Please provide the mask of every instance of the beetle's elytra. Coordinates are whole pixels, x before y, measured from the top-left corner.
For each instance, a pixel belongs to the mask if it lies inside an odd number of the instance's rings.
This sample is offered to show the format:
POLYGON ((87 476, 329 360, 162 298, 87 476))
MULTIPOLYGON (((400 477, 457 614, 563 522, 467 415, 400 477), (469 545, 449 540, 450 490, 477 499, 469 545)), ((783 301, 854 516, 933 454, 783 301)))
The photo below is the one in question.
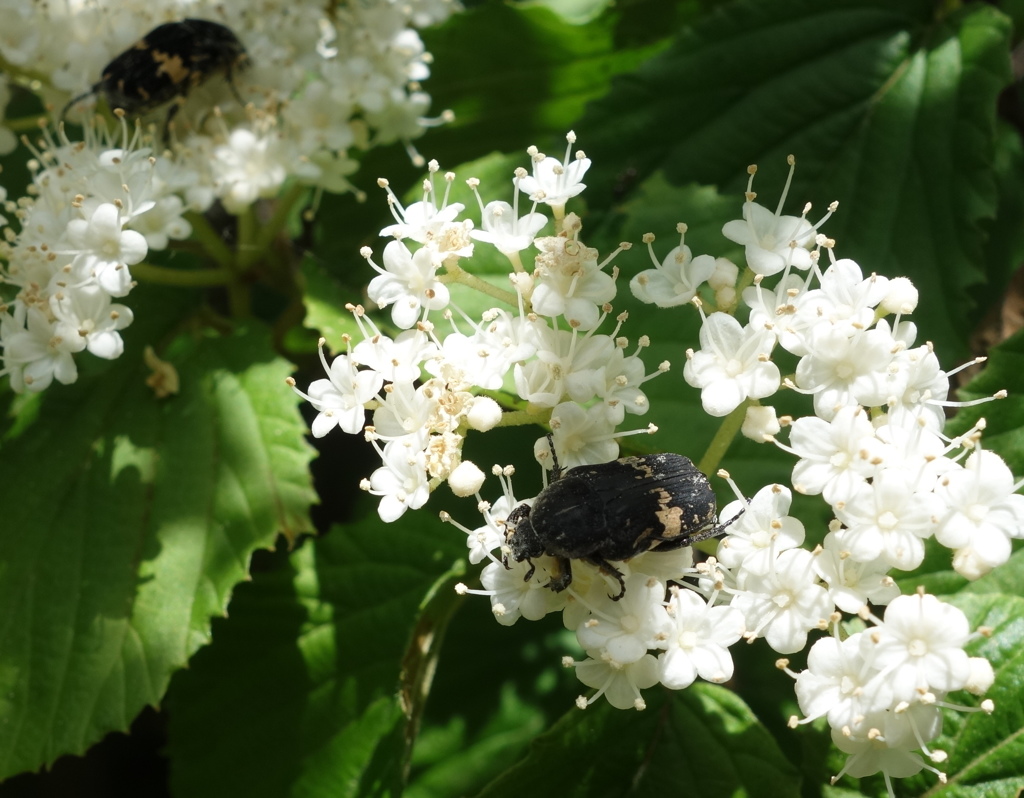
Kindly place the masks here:
POLYGON ((716 498, 708 479, 687 457, 669 453, 623 458, 613 462, 575 467, 562 472, 556 465, 551 483, 536 497, 532 506, 521 504, 512 510, 506 521, 506 540, 511 558, 520 563, 546 554, 558 558, 561 572, 547 584, 554 591, 563 591, 572 581, 571 560, 590 562, 618 580, 620 588, 616 601, 626 592, 622 573, 609 562, 627 560, 644 552, 674 550, 724 533, 728 523, 719 525, 716 515, 716 498))

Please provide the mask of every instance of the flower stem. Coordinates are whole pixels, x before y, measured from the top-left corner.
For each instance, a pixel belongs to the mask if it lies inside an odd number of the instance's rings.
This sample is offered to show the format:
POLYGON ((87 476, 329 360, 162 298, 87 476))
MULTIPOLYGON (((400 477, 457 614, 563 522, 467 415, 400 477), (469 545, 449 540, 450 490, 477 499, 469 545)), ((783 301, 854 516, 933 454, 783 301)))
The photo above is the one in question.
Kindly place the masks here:
POLYGON ((294 181, 276 201, 274 212, 271 217, 266 223, 261 225, 255 244, 257 252, 264 252, 268 250, 273 240, 285 223, 295 203, 306 194, 306 187, 294 181))
POLYGON ((724 418, 709 446, 698 465, 698 469, 706 474, 712 474, 717 471, 720 463, 732 442, 741 428, 748 407, 752 400, 746 400, 724 418))
POLYGON ((254 206, 247 206, 237 217, 237 224, 238 238, 235 256, 235 270, 240 274, 244 274, 258 258, 261 251, 258 247, 257 234, 258 227, 254 206))
POLYGON ((204 215, 194 212, 190 212, 185 215, 192 228, 193 233, 196 239, 202 246, 204 253, 211 258, 223 269, 229 269, 234 259, 232 251, 225 243, 222 237, 212 227, 204 215))
POLYGON ((550 409, 546 412, 531 412, 527 410, 516 410, 503 413, 501 420, 497 426, 501 427, 516 426, 531 424, 543 424, 550 420, 550 409))
POLYGON ((512 307, 517 307, 518 303, 517 296, 514 292, 508 291, 492 285, 478 277, 463 270, 457 265, 445 264, 446 274, 440 275, 438 279, 444 284, 459 283, 479 291, 512 307))
POLYGON ((182 287, 205 287, 221 285, 226 285, 232 281, 232 274, 224 269, 178 269, 154 265, 142 262, 130 267, 132 277, 143 282, 182 287))

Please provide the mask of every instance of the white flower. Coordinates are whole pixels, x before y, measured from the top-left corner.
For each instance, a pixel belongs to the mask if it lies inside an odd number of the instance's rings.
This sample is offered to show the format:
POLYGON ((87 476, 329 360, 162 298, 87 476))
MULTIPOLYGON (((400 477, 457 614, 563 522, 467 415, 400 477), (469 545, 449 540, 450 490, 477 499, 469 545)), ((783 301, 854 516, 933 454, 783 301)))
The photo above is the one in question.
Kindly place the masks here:
POLYGON ((935 536, 940 543, 954 549, 970 548, 992 568, 1010 559, 1010 539, 1024 537, 1024 496, 1016 493, 1013 476, 1003 460, 993 452, 981 450, 973 452, 965 461, 963 469, 945 474, 936 488, 936 495, 950 508, 936 528, 935 536))
POLYGON ((504 625, 513 625, 520 616, 530 620, 538 620, 551 612, 559 610, 565 603, 566 599, 563 595, 551 590, 546 586, 550 576, 547 566, 552 558, 539 558, 532 561, 532 565, 526 562, 510 562, 508 569, 496 561, 487 565, 481 573, 481 583, 491 595, 492 609, 498 622, 504 625), (528 581, 526 577, 532 567, 536 569, 528 581))
POLYGON ((307 398, 319 413, 312 423, 311 431, 314 437, 321 438, 336 426, 346 433, 355 434, 363 429, 365 421, 365 405, 378 394, 383 384, 382 375, 370 369, 359 370, 347 355, 338 355, 328 368, 321 346, 320 352, 323 365, 329 378, 317 380, 310 384, 307 398))
POLYGON ((773 331, 764 327, 742 327, 734 317, 721 312, 716 312, 705 318, 700 331, 701 350, 688 350, 683 375, 687 383, 701 390, 702 405, 707 413, 716 417, 725 416, 746 400, 764 398, 778 391, 781 381, 779 369, 769 358, 776 339, 773 331))
POLYGON ((580 194, 586 187, 581 181, 592 162, 581 151, 577 152, 575 159, 570 161, 571 148, 576 139, 575 133, 571 132, 566 137, 568 143, 563 161, 559 161, 555 158, 546 156, 534 147, 527 148, 533 162, 533 176, 524 176, 516 182, 517 187, 536 202, 542 202, 556 208, 562 207, 567 200, 580 194))
POLYGON ((661 683, 672 689, 684 689, 699 676, 708 681, 720 683, 730 680, 733 673, 733 663, 728 647, 738 641, 744 632, 743 615, 731 606, 710 606, 693 591, 674 588, 668 607, 668 612, 674 623, 674 630, 662 647, 667 649, 658 657, 661 683))
POLYGON ((426 360, 436 355, 437 347, 421 329, 405 330, 393 339, 382 334, 378 334, 358 342, 353 349, 352 356, 355 361, 365 365, 380 373, 387 380, 397 383, 414 381, 420 377, 421 364, 426 360))
POLYGON ((972 674, 972 666, 963 648, 971 636, 967 619, 963 612, 931 595, 919 593, 895 598, 886 609, 882 623, 875 627, 863 641, 870 649, 869 655, 874 666, 884 673, 896 700, 915 702, 923 692, 948 692, 963 688, 972 674))
POLYGON ((522 502, 517 501, 511 493, 507 492, 497 499, 492 506, 484 501, 478 506, 484 518, 485 524, 472 530, 468 530, 460 526, 467 534, 467 546, 469 550, 469 560, 471 564, 476 564, 488 558, 491 552, 500 547, 505 541, 505 521, 509 513, 522 502))
POLYGON ((702 284, 708 280, 715 271, 716 261, 712 255, 703 255, 693 258, 689 246, 682 245, 672 249, 660 264, 655 260, 653 250, 650 251, 651 258, 655 263, 655 268, 641 271, 630 280, 630 287, 635 297, 641 301, 667 308, 686 304, 694 297, 702 284))
POLYGON ((839 543, 856 561, 869 562, 880 558, 889 565, 904 570, 912 570, 920 565, 924 556, 923 540, 932 533, 934 526, 931 510, 933 501, 928 494, 914 493, 903 471, 885 468, 869 485, 862 485, 848 502, 835 508, 837 517, 847 527, 839 533, 839 543))
POLYGON ((157 250, 166 249, 170 239, 180 240, 188 238, 192 231, 191 224, 181 216, 186 210, 183 200, 178 195, 170 195, 159 200, 145 212, 132 218, 131 227, 143 235, 149 248, 157 250))
MULTIPOLYGON (((568 469, 578 465, 604 463, 618 458, 619 447, 614 438, 614 427, 608 420, 603 406, 599 404, 585 409, 574 403, 567 402, 558 405, 552 410, 551 423, 552 435, 562 468, 568 469)), ((547 439, 539 439, 535 448, 547 449, 547 439)))
POLYGON ((840 750, 849 755, 840 775, 847 774, 855 778, 860 778, 882 772, 888 779, 897 778, 906 778, 920 772, 925 766, 921 757, 910 749, 904 747, 898 748, 891 747, 886 737, 879 735, 870 737, 852 736, 845 730, 832 728, 831 735, 833 742, 840 750))
POLYGON ((397 327, 404 329, 410 328, 420 319, 422 307, 428 310, 440 310, 447 306, 449 299, 448 287, 436 279, 436 267, 431 251, 423 247, 413 253, 400 241, 395 240, 386 245, 383 256, 384 270, 369 261, 380 274, 371 280, 368 289, 368 296, 382 308, 392 305, 391 317, 397 327))
POLYGON ((81 351, 86 345, 85 339, 71 326, 64 322, 52 322, 38 308, 29 308, 26 313, 0 315, 0 340, 3 346, 4 371, 10 375, 12 389, 19 394, 27 390, 34 392, 45 390, 54 379, 63 384, 70 384, 76 381, 78 372, 72 354, 81 351))
POLYGON ((889 367, 900 347, 889 332, 878 327, 849 336, 842 328, 822 324, 812 328, 807 339, 808 352, 797 365, 795 382, 804 392, 813 394, 815 414, 827 420, 831 419, 839 408, 850 405, 882 406, 890 397, 902 395, 906 385, 906 374, 904 370, 893 371, 889 367))
MULTIPOLYGON (((496 390, 502 387, 505 376, 514 364, 532 358, 537 350, 538 335, 534 331, 540 329, 546 334, 549 329, 542 320, 531 321, 510 315, 507 311, 491 309, 483 314, 481 321, 470 336, 460 333, 451 333, 443 339, 441 350, 441 356, 444 362, 463 373, 467 381, 482 388, 496 390)), ((425 367, 428 372, 437 375, 441 373, 441 364, 435 361, 426 363, 425 367)))
POLYGON ((416 446, 418 441, 406 438, 386 443, 381 455, 384 465, 374 471, 364 488, 373 495, 382 497, 377 510, 383 522, 393 522, 403 515, 407 509, 417 509, 425 504, 430 494, 424 451, 416 446))
POLYGON ((799 418, 792 424, 790 435, 790 448, 800 458, 793 468, 792 482, 795 490, 808 495, 822 494, 825 501, 832 505, 850 501, 855 493, 877 469, 882 447, 875 437, 875 431, 868 416, 860 406, 848 406, 840 409, 829 422, 811 415, 799 418))
POLYGON ((861 330, 870 328, 875 320, 875 308, 884 297, 888 289, 888 278, 871 275, 865 279, 857 263, 849 259, 839 259, 820 276, 820 288, 802 293, 795 301, 797 315, 807 317, 810 324, 827 322, 847 336, 861 330))
POLYGON ((836 729, 846 727, 857 733, 867 732, 863 726, 867 713, 885 709, 892 705, 892 691, 887 682, 864 656, 865 651, 863 638, 868 632, 858 632, 841 641, 832 635, 817 640, 809 650, 806 669, 796 676, 795 692, 800 708, 808 721, 827 715, 829 725, 836 729))
POLYGON ((791 549, 780 554, 770 572, 764 575, 749 573, 738 574, 737 589, 731 604, 744 614, 748 637, 763 637, 774 650, 782 654, 797 652, 806 645, 807 633, 829 617, 833 607, 824 588, 817 584, 813 567, 813 554, 803 549, 791 549))
POLYGON ((876 605, 885 605, 899 594, 899 588, 888 574, 889 565, 880 558, 867 562, 859 562, 852 558, 849 552, 843 549, 836 534, 831 532, 825 536, 822 549, 815 556, 814 567, 817 574, 827 585, 830 599, 842 611, 854 614, 859 612, 869 601, 876 605))
POLYGON ((530 299, 534 310, 537 314, 550 317, 563 316, 578 330, 593 330, 600 321, 599 307, 614 298, 616 292, 614 280, 602 270, 597 260, 598 252, 575 239, 561 236, 550 236, 534 240, 538 253, 535 258, 534 287, 530 299))
POLYGON ((788 514, 793 494, 784 486, 773 484, 763 488, 748 502, 735 501, 725 506, 720 512, 720 517, 727 519, 740 516, 729 528, 728 533, 719 543, 717 554, 718 560, 729 569, 741 569, 749 573, 766 574, 771 570, 780 552, 802 545, 805 535, 803 523, 788 514))
MULTIPOLYGON (((609 421, 616 425, 623 422, 626 413, 641 415, 648 411, 649 405, 646 395, 639 388, 648 378, 643 360, 637 356, 626 356, 619 347, 610 347, 608 357, 592 374, 590 395, 595 395, 603 401, 609 421)), ((572 384, 570 380, 570 396, 574 398, 572 384)))
POLYGON ((531 244, 539 231, 544 227, 548 220, 543 214, 532 212, 521 217, 517 217, 517 210, 504 201, 493 201, 481 208, 481 219, 482 229, 474 229, 469 233, 472 238, 492 244, 499 251, 507 255, 520 252, 531 244))
POLYGON ((592 654, 590 659, 576 663, 576 676, 584 684, 599 691, 589 699, 577 699, 577 706, 585 707, 603 695, 614 708, 643 710, 646 706, 640 694, 640 690, 647 689, 658 682, 658 663, 654 656, 648 654, 636 661, 624 664, 608 658, 597 658, 592 654))
POLYGON ((119 209, 114 204, 104 203, 96 207, 89 219, 74 219, 68 222, 66 232, 68 245, 64 252, 76 255, 72 268, 82 278, 93 277, 108 294, 115 297, 125 296, 131 289, 131 276, 127 267, 138 263, 146 256, 148 249, 145 238, 138 232, 123 229, 123 223, 119 209))
POLYGON ((775 274, 790 266, 805 270, 811 266, 810 253, 806 247, 813 243, 814 227, 804 218, 774 214, 759 204, 749 201, 743 204, 743 220, 728 221, 723 227, 722 233, 726 238, 744 246, 747 265, 756 274, 767 276, 775 274))
POLYGON ((274 130, 261 135, 249 129, 237 128, 231 132, 226 144, 215 147, 211 164, 219 196, 226 209, 231 213, 240 214, 260 198, 273 196, 280 188, 294 163, 293 153, 289 153, 289 146, 274 130))
POLYGON ((93 355, 106 359, 115 359, 123 353, 123 342, 119 332, 133 322, 132 310, 124 305, 111 303, 109 294, 98 286, 85 284, 77 287, 69 287, 50 297, 50 308, 56 319, 75 329, 85 340, 86 347, 93 355))
POLYGON ((624 580, 625 593, 619 601, 606 600, 593 610, 588 618, 576 628, 576 634, 580 645, 586 650, 599 650, 621 665, 638 661, 645 655, 648 649, 660 647, 660 641, 666 640, 672 629, 672 624, 662 604, 665 594, 665 584, 644 574, 634 574, 624 580))

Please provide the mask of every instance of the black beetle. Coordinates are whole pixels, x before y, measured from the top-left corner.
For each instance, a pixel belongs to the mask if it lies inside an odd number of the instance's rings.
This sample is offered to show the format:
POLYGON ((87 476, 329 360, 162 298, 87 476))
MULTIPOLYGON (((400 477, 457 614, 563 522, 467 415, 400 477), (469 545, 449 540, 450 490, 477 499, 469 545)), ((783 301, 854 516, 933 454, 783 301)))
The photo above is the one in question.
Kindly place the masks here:
MULTIPOLYGON (((559 593, 572 582, 571 560, 584 560, 617 579, 621 588, 613 600, 619 600, 626 591, 622 573, 608 561, 623 561, 649 551, 670 551, 721 535, 735 519, 719 525, 716 515, 716 498, 707 477, 687 458, 672 452, 624 458, 603 464, 579 466, 562 471, 555 460, 551 483, 536 497, 532 505, 520 504, 510 512, 505 522, 508 553, 503 560, 527 561, 546 554, 558 559, 560 571, 546 586, 559 593)), ((525 579, 530 580, 535 570, 532 563, 525 579)))
MULTIPOLYGON (((70 100, 61 113, 61 119, 72 105, 91 95, 102 95, 112 110, 119 108, 131 115, 141 114, 175 98, 183 97, 218 71, 223 73, 240 103, 233 81, 233 70, 244 68, 248 62, 246 50, 236 36, 227 26, 207 20, 185 19, 160 25, 112 60, 104 69, 101 78, 85 93, 70 100)), ((165 125, 165 132, 180 104, 176 102, 169 110, 165 125)))

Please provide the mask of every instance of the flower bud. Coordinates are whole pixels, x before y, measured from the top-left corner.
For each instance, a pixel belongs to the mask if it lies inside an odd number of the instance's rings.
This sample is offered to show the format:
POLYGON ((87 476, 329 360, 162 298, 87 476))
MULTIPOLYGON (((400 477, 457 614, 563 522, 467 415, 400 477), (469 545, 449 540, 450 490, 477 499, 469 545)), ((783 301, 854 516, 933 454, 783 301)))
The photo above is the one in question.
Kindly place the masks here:
POLYGON ((780 431, 781 427, 774 408, 770 406, 751 406, 747 408, 741 431, 744 436, 759 443, 765 442, 766 437, 775 435, 780 431))
POLYGON ((887 293, 880 305, 885 312, 906 314, 911 313, 915 310, 919 299, 918 291, 911 281, 905 277, 897 277, 889 280, 887 293))
POLYGON ((466 417, 467 422, 472 429, 483 432, 492 429, 500 423, 502 416, 501 407, 497 402, 489 397, 479 396, 474 398, 466 417))
POLYGON ((477 493, 485 480, 485 475, 472 461, 462 461, 451 473, 448 478, 449 487, 456 496, 461 497, 471 496, 477 493))

